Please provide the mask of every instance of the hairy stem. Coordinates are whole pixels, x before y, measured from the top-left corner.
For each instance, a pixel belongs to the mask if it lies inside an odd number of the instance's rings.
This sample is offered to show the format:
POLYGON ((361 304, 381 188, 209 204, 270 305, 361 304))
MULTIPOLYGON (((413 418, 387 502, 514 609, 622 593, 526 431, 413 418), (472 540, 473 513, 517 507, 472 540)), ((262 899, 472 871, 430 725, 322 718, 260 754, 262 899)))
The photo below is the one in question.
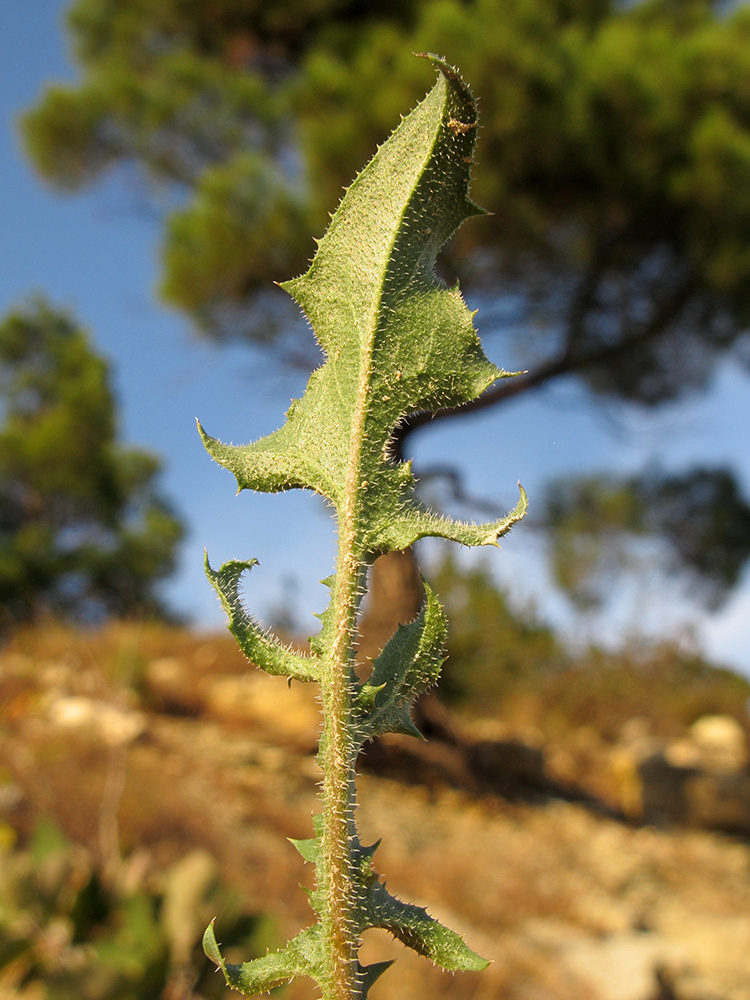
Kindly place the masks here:
POLYGON ((318 871, 318 889, 322 892, 324 905, 322 916, 327 953, 326 958, 327 974, 323 1000, 351 1000, 355 982, 357 938, 351 913, 354 895, 351 876, 350 846, 353 834, 354 782, 354 760, 356 755, 349 730, 351 683, 351 648, 358 601, 359 567, 354 559, 342 551, 339 563, 339 575, 333 603, 334 629, 330 653, 326 658, 322 686, 322 696, 324 721, 319 756, 323 777, 323 815, 322 848, 318 871))
POLYGON ((474 399, 498 378, 507 376, 484 357, 470 314, 457 289, 443 286, 433 273, 437 251, 461 222, 479 211, 467 197, 477 113, 471 93, 454 68, 431 56, 440 73, 434 88, 397 129, 347 191, 306 273, 282 285, 297 301, 314 328, 327 358, 311 377, 303 398, 293 401, 279 430, 244 447, 226 445, 202 434, 211 456, 235 474, 239 488, 271 493, 304 487, 325 496, 337 510, 339 540, 337 565, 321 634, 311 642, 311 656, 299 656, 265 633, 242 606, 238 591, 240 577, 255 561, 232 561, 208 573, 229 616, 231 629, 248 655, 268 672, 320 682, 324 719, 318 760, 322 770, 322 815, 316 822, 315 837, 293 843, 305 860, 316 864, 316 888, 311 901, 319 919, 279 950, 238 965, 226 962, 211 923, 204 937, 204 951, 222 970, 228 985, 251 997, 305 974, 320 985, 323 1000, 363 1000, 390 962, 359 964, 359 936, 370 928, 384 928, 409 947, 450 971, 483 969, 488 963, 425 911, 388 893, 371 862, 376 847, 360 845, 355 826, 355 759, 365 741, 387 733, 418 735, 411 714, 415 699, 437 681, 446 641, 445 619, 436 596, 422 583, 423 607, 413 622, 396 630, 373 661, 372 677, 360 683, 354 671, 355 633, 366 568, 382 553, 402 552, 423 536, 444 537, 466 545, 493 545, 525 511, 525 493, 509 517, 483 525, 454 521, 429 509, 418 499, 410 466, 395 461, 390 446, 394 430, 409 413, 438 409, 474 399))
MULTIPOLYGON (((323 688, 324 730, 321 742, 320 762, 323 770, 323 826, 321 860, 325 882, 322 886, 325 898, 324 925, 328 922, 327 944, 331 994, 329 1000, 351 1000, 356 987, 358 934, 353 916, 355 892, 352 880, 351 846, 356 833, 354 818, 356 748, 351 727, 350 697, 353 680, 353 647, 357 612, 362 592, 364 564, 361 539, 362 493, 362 451, 371 368, 370 350, 364 350, 358 380, 359 390, 351 427, 348 465, 339 523, 339 544, 335 590, 333 596, 333 629, 323 688)), ((368 348, 375 334, 372 324, 367 335, 368 348)))

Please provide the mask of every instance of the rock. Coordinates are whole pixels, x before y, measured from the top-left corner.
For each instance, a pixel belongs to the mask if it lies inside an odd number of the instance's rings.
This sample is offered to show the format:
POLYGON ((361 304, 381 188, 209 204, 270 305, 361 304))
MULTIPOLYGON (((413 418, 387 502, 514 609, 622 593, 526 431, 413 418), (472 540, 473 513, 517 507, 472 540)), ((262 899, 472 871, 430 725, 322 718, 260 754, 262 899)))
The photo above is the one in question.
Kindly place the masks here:
POLYGON ((638 772, 641 783, 642 815, 646 822, 658 825, 688 822, 689 813, 686 791, 686 783, 697 774, 697 768, 677 766, 669 762, 663 753, 655 753, 643 760, 638 767, 638 772))
POLYGON ((689 962, 689 952, 683 943, 662 935, 629 931, 611 935, 602 940, 570 934, 561 947, 563 961, 583 979, 588 981, 602 1000, 645 1000, 654 994, 657 969, 666 965, 681 968, 689 962))
POLYGON ((81 696, 61 697, 51 703, 48 709, 48 716, 52 724, 61 728, 87 730, 92 731, 109 746, 121 746, 133 741, 146 730, 146 716, 141 712, 119 708, 110 703, 81 696))
POLYGON ((214 644, 206 642, 196 648, 191 657, 193 663, 201 670, 205 670, 214 666, 219 658, 219 652, 214 644))
POLYGON ((623 814, 634 819, 642 819, 644 811, 644 792, 641 768, 643 762, 661 753, 662 747, 661 742, 651 732, 649 720, 641 715, 630 719, 623 725, 618 742, 609 754, 608 769, 614 788, 617 806, 622 810, 623 814))
POLYGON ((693 767, 676 766, 661 753, 642 762, 639 769, 642 785, 643 817, 647 822, 659 825, 679 823, 695 827, 744 834, 750 833, 750 775, 743 771, 712 773, 693 767))
POLYGON ((727 774, 741 771, 747 766, 748 760, 746 737, 741 725, 733 717, 726 715, 703 716, 691 726, 688 734, 685 738, 670 742, 665 751, 665 756, 668 761, 678 767, 693 767, 712 774, 727 774))
POLYGON ((313 747, 317 744, 321 719, 319 707, 315 699, 317 690, 312 686, 299 683, 288 684, 286 678, 270 676, 257 670, 244 675, 217 676, 210 679, 205 686, 205 704, 209 714, 222 720, 249 723, 257 727, 268 736, 282 741, 285 745, 313 747))
POLYGON ((683 738, 664 743, 651 736, 637 719, 630 720, 619 743, 610 756, 610 769, 617 782, 620 802, 625 814, 656 824, 684 824, 702 828, 744 833, 750 831, 750 775, 747 771, 748 754, 745 734, 740 724, 730 715, 715 715, 699 718, 683 738))
POLYGON ((145 683, 151 700, 156 708, 169 714, 186 715, 198 715, 202 706, 200 694, 192 676, 185 662, 175 657, 163 657, 150 662, 145 672, 145 683))
POLYGON ((25 796, 21 786, 11 781, 8 782, 0 781, 0 813, 12 812, 17 809, 23 804, 25 796))
POLYGON ((690 728, 690 737, 698 749, 698 765, 701 769, 714 774, 725 774, 740 771, 748 765, 748 754, 745 732, 737 720, 727 714, 700 717, 690 728))
POLYGON ((691 825, 708 829, 717 829, 733 833, 750 834, 750 775, 744 772, 730 772, 719 774, 700 773, 691 777, 686 783, 684 789, 687 813, 687 821, 691 825))

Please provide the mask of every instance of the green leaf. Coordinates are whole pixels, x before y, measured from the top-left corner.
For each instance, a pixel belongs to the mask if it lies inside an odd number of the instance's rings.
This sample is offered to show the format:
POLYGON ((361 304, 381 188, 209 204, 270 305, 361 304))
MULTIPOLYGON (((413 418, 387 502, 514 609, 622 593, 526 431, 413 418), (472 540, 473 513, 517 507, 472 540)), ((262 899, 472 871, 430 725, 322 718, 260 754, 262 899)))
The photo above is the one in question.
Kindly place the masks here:
POLYGON ((320 840, 318 836, 311 838, 303 839, 287 838, 306 862, 314 864, 318 861, 320 853, 320 840))
POLYGON ((446 969, 454 971, 480 971, 488 966, 489 962, 472 951, 458 934, 443 925, 430 916, 425 909, 399 900, 390 894, 382 883, 373 880, 369 887, 363 908, 364 916, 362 930, 378 927, 387 930, 402 943, 446 969))
POLYGON ((411 706, 417 697, 436 683, 444 659, 443 654, 447 633, 445 616, 438 600, 431 588, 423 580, 426 596, 425 603, 419 616, 414 622, 400 627, 374 662, 374 669, 369 679, 359 688, 355 705, 362 715, 356 725, 363 741, 387 732, 421 736, 410 716, 411 706))
POLYGON ((203 946, 206 956, 222 970, 228 986, 250 997, 266 992, 299 976, 308 976, 318 981, 321 977, 321 955, 320 926, 316 925, 302 931, 280 951, 273 952, 240 965, 226 964, 216 940, 213 920, 204 933, 203 946))
POLYGON ((431 56, 441 73, 433 89, 384 144, 347 191, 305 275, 282 285, 304 310, 326 355, 326 362, 311 376, 304 396, 289 408, 285 425, 270 435, 242 448, 223 444, 201 431, 208 452, 235 475, 239 488, 274 492, 298 487, 318 491, 355 525, 358 552, 364 562, 428 535, 450 538, 468 545, 493 544, 525 512, 525 494, 510 517, 480 526, 456 522, 428 510, 417 498, 410 463, 396 463, 388 448, 394 428, 409 413, 455 406, 474 399, 499 378, 509 376, 486 360, 459 289, 446 287, 434 274, 438 250, 462 221, 481 212, 469 199, 468 187, 476 130, 476 108, 470 91, 455 70, 431 56))
POLYGON ((353 912, 357 920, 357 933, 374 928, 386 929, 404 944, 448 970, 480 971, 490 964, 471 950, 457 933, 444 926, 430 916, 425 909, 402 901, 391 895, 379 880, 371 862, 380 842, 363 847, 356 836, 352 840, 352 856, 351 867, 356 896, 353 912))
POLYGON ((282 675, 302 681, 318 680, 318 665, 314 658, 298 654, 262 630, 247 612, 242 604, 239 594, 239 582, 242 574, 258 564, 256 559, 245 561, 233 560, 224 564, 218 571, 213 570, 206 554, 205 561, 206 575, 216 591, 228 616, 228 626, 243 651, 254 664, 271 674, 282 675))
POLYGON ((363 966, 358 963, 357 980, 357 990, 353 1000, 367 1000, 369 993, 371 987, 389 967, 393 964, 395 960, 388 960, 363 966))
POLYGON ((200 430, 209 453, 236 476, 239 488, 271 492, 300 487, 316 491, 336 506, 340 547, 329 607, 321 616, 322 631, 311 643, 312 657, 301 657, 264 634, 243 608, 238 595, 239 578, 253 563, 229 562, 217 573, 206 567, 230 617, 230 627, 249 656, 268 671, 321 681, 325 720, 319 756, 324 775, 323 816, 315 822, 315 837, 292 842, 305 860, 316 865, 316 887, 308 896, 320 923, 302 932, 282 950, 236 967, 225 964, 209 927, 206 952, 223 970, 228 984, 250 995, 302 975, 313 976, 324 994, 362 999, 389 963, 354 965, 358 935, 369 928, 385 928, 407 945, 449 970, 484 968, 488 964, 423 909, 390 896, 371 863, 378 844, 362 847, 355 827, 354 768, 357 751, 367 738, 386 732, 417 733, 410 716, 413 699, 437 681, 447 632, 442 608, 426 583, 424 608, 414 622, 399 629, 375 660, 370 680, 360 685, 353 670, 352 641, 367 566, 381 553, 403 548, 424 535, 442 536, 470 545, 494 544, 526 511, 526 493, 507 517, 483 526, 456 522, 428 509, 418 498, 410 464, 396 462, 390 450, 394 428, 411 412, 456 406, 477 397, 498 378, 508 376, 486 360, 459 290, 442 285, 433 271, 437 252, 456 227, 478 211, 467 195, 477 115, 471 93, 455 71, 435 58, 440 75, 434 88, 385 143, 347 191, 307 273, 283 286, 305 310, 327 359, 311 377, 303 398, 292 403, 282 428, 244 448, 221 444, 200 430))

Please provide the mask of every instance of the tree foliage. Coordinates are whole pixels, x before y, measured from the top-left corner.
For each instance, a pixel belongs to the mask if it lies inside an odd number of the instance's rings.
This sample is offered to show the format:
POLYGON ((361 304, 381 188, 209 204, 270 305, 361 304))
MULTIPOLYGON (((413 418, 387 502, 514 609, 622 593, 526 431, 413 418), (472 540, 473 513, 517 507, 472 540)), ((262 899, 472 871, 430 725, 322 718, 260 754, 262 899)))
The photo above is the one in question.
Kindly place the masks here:
POLYGON ((683 474, 666 474, 653 469, 640 476, 618 478, 607 476, 562 479, 552 483, 546 500, 546 525, 550 530, 552 566, 557 581, 580 607, 595 607, 606 598, 614 578, 636 560, 638 543, 647 542, 643 555, 652 567, 659 566, 669 575, 677 575, 687 582, 692 592, 710 606, 718 607, 737 583, 750 553, 750 507, 740 494, 735 479, 729 470, 698 467, 683 474))
POLYGON ((487 564, 464 568, 449 552, 429 578, 444 605, 450 624, 446 660, 442 670, 440 696, 448 701, 474 708, 496 710, 507 692, 528 685, 534 689, 547 674, 555 674, 569 666, 569 656, 550 627, 540 622, 531 608, 518 609, 498 586, 487 564))
MULTIPOLYGON (((67 24, 81 75, 77 84, 52 85, 23 122, 28 152, 43 177, 64 191, 83 188, 116 166, 133 170, 166 197, 162 250, 162 293, 210 337, 276 340, 289 356, 304 352, 280 336, 284 297, 263 291, 271 281, 303 270, 342 186, 384 137, 396 115, 422 94, 429 73, 413 51, 444 52, 463 69, 483 97, 474 186, 476 200, 493 213, 488 222, 463 227, 444 256, 444 266, 467 286, 499 296, 516 312, 511 322, 496 324, 524 377, 493 387, 468 405, 410 415, 399 427, 393 449, 401 457, 406 437, 425 423, 496 405, 565 377, 577 378, 595 399, 608 398, 650 408, 708 387, 720 358, 748 365, 750 349, 750 5, 703 0, 411 0, 378 4, 351 0, 290 0, 265 6, 253 0, 118 0, 74 0, 67 24)), ((736 519, 725 540, 743 533, 745 504, 733 479, 726 487, 738 499, 721 514, 736 519)), ((726 557, 736 567, 723 580, 737 579, 743 545, 726 557)), ((691 566, 717 579, 714 569, 694 558, 691 566)), ((690 549, 688 522, 679 521, 688 533, 672 549, 690 549)), ((628 491, 633 484, 608 478, 609 487, 628 491)), ((725 584, 701 591, 717 598, 725 584)), ((686 485, 678 472, 669 489, 686 485)), ((706 476, 733 476, 706 469, 706 476)))
POLYGON ((174 569, 177 546, 183 534, 183 526, 154 486, 160 462, 148 452, 124 446, 118 440, 115 404, 106 363, 94 353, 84 332, 72 318, 41 301, 6 315, 0 328, 0 626, 48 612, 86 621, 108 615, 165 614, 155 586, 174 569))
POLYGON ((475 187, 477 200, 495 214, 490 226, 468 228, 453 245, 452 265, 468 279, 519 289, 525 305, 550 320, 533 378, 576 370, 597 391, 647 403, 661 402, 707 382, 714 357, 742 339, 750 304, 750 200, 744 197, 750 177, 750 11, 743 5, 729 14, 710 0, 624 4, 608 0, 438 0, 380 6, 321 0, 263 5, 232 0, 210 3, 79 0, 70 9, 69 26, 82 75, 79 85, 54 85, 24 123, 28 148, 42 175, 64 189, 81 188, 118 162, 134 164, 155 183, 170 185, 179 197, 165 223, 163 290, 169 300, 191 311, 204 329, 215 334, 243 332, 242 309, 269 280, 299 272, 341 186, 385 134, 397 111, 417 98, 428 76, 411 51, 450 51, 483 93, 483 123, 475 187))

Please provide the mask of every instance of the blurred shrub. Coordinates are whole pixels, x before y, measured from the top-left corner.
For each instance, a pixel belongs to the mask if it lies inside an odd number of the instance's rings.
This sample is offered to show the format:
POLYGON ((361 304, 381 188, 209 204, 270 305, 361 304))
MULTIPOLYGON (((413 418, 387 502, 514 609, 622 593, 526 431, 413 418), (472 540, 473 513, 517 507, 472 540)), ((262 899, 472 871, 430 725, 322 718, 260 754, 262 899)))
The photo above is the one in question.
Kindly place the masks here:
POLYGON ((465 569, 449 554, 429 580, 445 606, 450 624, 448 642, 448 658, 443 667, 440 690, 441 697, 449 702, 480 707, 496 707, 510 690, 529 685, 536 686, 541 676, 561 669, 567 665, 569 658, 550 627, 541 623, 531 608, 519 610, 512 608, 505 593, 498 587, 486 566, 480 565, 465 569))
POLYGON ((677 642, 666 642, 648 645, 632 644, 614 652, 592 647, 584 651, 566 670, 546 677, 536 688, 533 711, 536 720, 544 720, 545 730, 550 734, 585 727, 595 730, 606 740, 615 740, 626 720, 637 717, 648 721, 651 732, 666 736, 681 735, 688 726, 704 715, 731 715, 746 726, 750 683, 747 678, 709 662, 697 652, 682 648, 677 642))
POLYGON ((89 853, 82 847, 71 843, 51 821, 42 821, 26 847, 16 847, 11 827, 0 827, 0 992, 26 1000, 178 1000, 221 997, 225 986, 204 957, 200 945, 203 929, 209 918, 221 913, 222 939, 230 955, 238 945, 244 953, 257 951, 264 921, 242 914, 237 897, 216 880, 216 862, 205 852, 195 851, 166 871, 154 885, 138 873, 138 858, 124 866, 119 886, 106 885, 97 872, 89 853))
POLYGON ((553 630, 539 620, 532 609, 515 609, 485 566, 463 568, 449 556, 431 576, 431 582, 446 606, 450 623, 447 658, 439 696, 474 714, 500 715, 507 723, 537 727, 548 737, 560 736, 584 726, 597 731, 604 739, 615 739, 625 721, 638 715, 649 721, 652 732, 677 735, 703 715, 729 714, 746 724, 750 683, 747 679, 707 661, 702 655, 673 641, 625 644, 620 650, 606 651, 593 645, 574 655, 553 630))
POLYGON ((162 617, 168 614, 158 594, 158 584, 173 572, 184 527, 156 486, 161 462, 147 451, 124 446, 119 439, 117 407, 106 362, 95 352, 85 331, 67 314, 39 300, 0 319, 0 627, 50 614, 74 621, 99 621, 108 617, 162 617))

